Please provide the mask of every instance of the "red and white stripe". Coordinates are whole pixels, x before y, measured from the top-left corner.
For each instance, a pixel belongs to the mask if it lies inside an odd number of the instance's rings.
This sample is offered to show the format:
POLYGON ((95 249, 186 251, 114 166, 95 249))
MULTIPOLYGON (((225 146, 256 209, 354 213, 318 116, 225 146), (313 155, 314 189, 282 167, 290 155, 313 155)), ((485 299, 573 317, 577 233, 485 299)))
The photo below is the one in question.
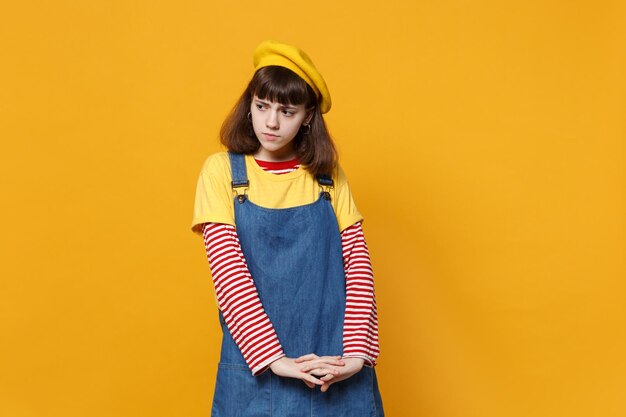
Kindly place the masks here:
POLYGON ((300 167, 297 158, 287 161, 275 162, 271 161, 255 160, 260 167, 269 172, 277 175, 283 174, 294 171, 300 167))
POLYGON ((284 174, 290 172, 291 172, 297 169, 297 167, 292 168, 294 169, 289 168, 287 169, 276 169, 274 170, 270 169, 266 169, 266 171, 267 171, 274 174, 284 174))
POLYGON ((358 222, 343 230, 341 236, 346 283, 346 308, 344 322, 344 332, 343 339, 344 353, 343 357, 358 357, 363 358, 368 366, 375 366, 380 351, 378 339, 378 323, 372 266, 362 227, 362 222, 358 222))

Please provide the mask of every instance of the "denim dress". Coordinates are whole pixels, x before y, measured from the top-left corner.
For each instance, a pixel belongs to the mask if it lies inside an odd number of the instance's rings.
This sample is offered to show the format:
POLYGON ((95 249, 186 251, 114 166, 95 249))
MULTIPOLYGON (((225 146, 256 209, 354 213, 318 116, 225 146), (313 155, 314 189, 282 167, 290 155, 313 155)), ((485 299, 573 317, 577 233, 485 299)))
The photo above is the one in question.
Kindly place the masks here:
MULTIPOLYGON (((332 186, 332 179, 326 176, 318 176, 321 189, 318 199, 313 203, 287 208, 268 208, 257 205, 249 199, 245 193, 238 191, 234 199, 235 223, 242 250, 265 312, 273 325, 286 356, 292 358, 312 353, 322 356, 343 355, 343 326, 346 298, 341 238, 337 221, 330 199, 330 195, 323 187, 332 186)), ((360 371, 348 379, 332 384, 326 392, 321 392, 318 385, 313 389, 306 386, 302 380, 277 376, 269 369, 258 376, 252 376, 248 366, 228 329, 220 310, 219 315, 223 336, 212 409, 212 417, 348 417, 381 417, 384 413, 374 368, 364 366, 360 371)), ((248 181, 244 155, 229 152, 233 189, 255 186, 248 181)))

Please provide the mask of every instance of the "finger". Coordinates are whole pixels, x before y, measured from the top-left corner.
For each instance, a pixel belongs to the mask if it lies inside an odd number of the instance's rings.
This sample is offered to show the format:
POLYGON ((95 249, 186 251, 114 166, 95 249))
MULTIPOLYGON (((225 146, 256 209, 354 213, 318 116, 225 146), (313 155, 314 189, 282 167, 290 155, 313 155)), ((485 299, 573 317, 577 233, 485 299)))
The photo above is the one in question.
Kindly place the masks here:
POLYGON ((297 363, 298 362, 299 362, 307 360, 311 360, 318 359, 316 360, 337 361, 341 361, 341 356, 323 356, 321 357, 313 353, 305 355, 296 358, 297 363))
POLYGON ((308 387, 312 389, 313 388, 315 387, 315 384, 306 380, 303 380, 303 381, 308 387))
POLYGON ((328 369, 334 372, 335 373, 343 372, 344 367, 337 367, 323 363, 318 365, 313 364, 309 365, 306 365, 302 368, 301 369, 306 372, 310 373, 314 369, 328 369))
POLYGON ((318 368, 323 368, 332 369, 338 371, 342 370, 344 365, 340 364, 327 363, 315 361, 312 362, 307 364, 303 364, 302 368, 299 368, 306 371, 308 371, 307 372, 313 369, 318 368))
POLYGON ((334 356, 323 356, 319 358, 324 359, 333 359, 338 360, 336 359, 341 359, 342 357, 341 355, 338 355, 334 356))
POLYGON ((305 360, 308 360, 320 358, 318 356, 312 353, 310 354, 304 355, 299 357, 295 359, 295 362, 301 362, 305 360))
POLYGON ((339 371, 335 369, 331 368, 311 367, 306 367, 300 370, 304 372, 316 375, 334 374, 335 375, 339 374, 339 371))
POLYGON ((345 362, 341 357, 337 357, 328 356, 324 357, 321 357, 316 360, 331 364, 343 365, 346 363, 345 362))
POLYGON ((321 391, 324 392, 328 391, 328 390, 330 386, 333 382, 334 381, 329 381, 331 382, 324 383, 320 388, 321 391))
POLYGON ((316 385, 324 385, 324 382, 313 376, 305 373, 302 378, 303 380, 311 382, 316 385))
POLYGON ((325 375, 325 376, 320 378, 320 380, 324 381, 325 382, 329 381, 335 377, 335 375, 329 374, 325 375))
POLYGON ((343 362, 334 360, 330 360, 324 361, 320 359, 316 360, 312 360, 307 364, 304 365, 305 368, 314 369, 312 368, 319 367, 329 366, 333 369, 333 365, 342 367, 346 364, 343 362))

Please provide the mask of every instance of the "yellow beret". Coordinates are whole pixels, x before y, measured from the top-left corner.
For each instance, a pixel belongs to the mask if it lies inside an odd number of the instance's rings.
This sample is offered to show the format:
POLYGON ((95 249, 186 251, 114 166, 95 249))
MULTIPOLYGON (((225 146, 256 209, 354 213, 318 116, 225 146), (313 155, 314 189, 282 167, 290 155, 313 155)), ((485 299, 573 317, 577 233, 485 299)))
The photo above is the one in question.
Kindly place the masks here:
POLYGON ((275 65, 284 67, 290 69, 302 78, 313 90, 317 96, 321 113, 325 113, 329 111, 331 107, 331 100, 329 91, 322 76, 315 67, 312 61, 306 53, 297 47, 271 40, 267 40, 258 45, 254 53, 253 62, 255 71, 262 67, 275 65))

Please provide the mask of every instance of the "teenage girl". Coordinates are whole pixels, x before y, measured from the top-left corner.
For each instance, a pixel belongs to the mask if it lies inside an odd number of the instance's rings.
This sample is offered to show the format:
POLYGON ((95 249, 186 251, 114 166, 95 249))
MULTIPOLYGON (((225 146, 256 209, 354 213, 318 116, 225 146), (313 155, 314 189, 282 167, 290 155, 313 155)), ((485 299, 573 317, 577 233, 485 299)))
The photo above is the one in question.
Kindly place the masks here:
POLYGON ((356 208, 345 174, 337 161, 337 153, 322 116, 331 108, 330 95, 324 80, 307 55, 296 47, 274 41, 265 41, 256 48, 253 59, 255 74, 221 127, 221 142, 229 150, 210 155, 205 161, 197 184, 192 231, 203 236, 215 290, 223 336, 212 409, 212 416, 384 416, 374 367, 379 354, 377 316, 372 267, 362 228, 363 217, 356 208))

